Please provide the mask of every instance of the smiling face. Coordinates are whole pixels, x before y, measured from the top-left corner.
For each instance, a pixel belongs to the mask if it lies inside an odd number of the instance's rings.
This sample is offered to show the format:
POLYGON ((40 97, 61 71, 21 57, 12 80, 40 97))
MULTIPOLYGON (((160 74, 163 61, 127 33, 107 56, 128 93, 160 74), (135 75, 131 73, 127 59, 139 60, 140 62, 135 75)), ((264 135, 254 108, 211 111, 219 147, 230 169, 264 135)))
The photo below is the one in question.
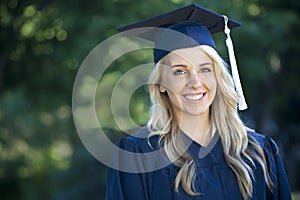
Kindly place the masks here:
POLYGON ((215 76, 213 63, 209 56, 200 49, 196 47, 181 49, 172 52, 165 57, 163 63, 164 65, 162 70, 160 86, 160 92, 167 93, 168 96, 172 105, 173 111, 177 119, 180 119, 177 117, 192 116, 199 116, 205 114, 209 114, 209 109, 215 97, 217 88, 217 82, 215 76))

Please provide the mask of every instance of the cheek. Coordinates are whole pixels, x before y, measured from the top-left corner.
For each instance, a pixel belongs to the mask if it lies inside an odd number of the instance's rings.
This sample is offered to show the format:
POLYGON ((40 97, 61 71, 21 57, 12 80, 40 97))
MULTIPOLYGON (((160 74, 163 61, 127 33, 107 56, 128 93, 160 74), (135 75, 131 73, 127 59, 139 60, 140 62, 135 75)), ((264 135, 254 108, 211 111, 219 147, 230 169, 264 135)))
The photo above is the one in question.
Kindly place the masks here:
POLYGON ((217 81, 214 76, 211 80, 212 87, 215 91, 217 88, 217 81))
POLYGON ((171 77, 168 77, 164 78, 161 82, 162 86, 164 86, 164 88, 168 91, 168 95, 170 93, 176 94, 180 93, 180 92, 184 87, 186 84, 186 82, 184 78, 182 76, 181 78, 175 77, 176 78, 171 77))
POLYGON ((207 88, 209 92, 209 96, 212 101, 213 101, 216 95, 217 89, 217 81, 215 77, 216 76, 212 76, 208 78, 207 76, 207 79, 204 81, 206 81, 206 85, 205 85, 207 88))
POLYGON ((206 86, 209 90, 216 90, 217 85, 217 81, 215 77, 215 75, 211 74, 213 75, 206 76, 204 82, 206 86))
POLYGON ((217 79, 216 81, 215 76, 211 81, 211 89, 213 98, 212 96, 213 100, 214 99, 216 95, 218 85, 217 84, 217 79))
POLYGON ((178 85, 177 84, 174 84, 170 85, 170 86, 165 89, 167 89, 166 91, 168 95, 170 100, 174 103, 174 102, 178 102, 181 90, 180 90, 178 85))
POLYGON ((166 90, 166 92, 172 104, 176 104, 176 105, 180 103, 180 97, 182 90, 184 87, 185 83, 179 78, 165 78, 162 82, 163 85, 166 90))

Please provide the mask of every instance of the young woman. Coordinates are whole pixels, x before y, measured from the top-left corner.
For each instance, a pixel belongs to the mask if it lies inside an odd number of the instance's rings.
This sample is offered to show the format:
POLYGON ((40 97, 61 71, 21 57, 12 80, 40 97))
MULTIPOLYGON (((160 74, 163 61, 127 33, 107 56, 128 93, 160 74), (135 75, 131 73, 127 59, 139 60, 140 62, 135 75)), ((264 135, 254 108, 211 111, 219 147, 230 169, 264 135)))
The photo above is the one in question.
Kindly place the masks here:
POLYGON ((192 8, 192 14, 196 15, 193 20, 187 20, 185 16, 183 21, 174 23, 167 26, 167 30, 159 30, 155 37, 154 59, 156 64, 149 78, 150 84, 149 88, 152 105, 148 124, 134 135, 122 138, 119 143, 120 150, 116 152, 113 167, 109 169, 107 177, 107 200, 151 200, 219 199, 226 199, 230 200, 241 199, 291 199, 290 191, 282 162, 276 144, 268 137, 258 134, 244 126, 238 115, 238 104, 241 94, 236 92, 236 85, 227 69, 226 65, 215 50, 215 46, 208 25, 194 21, 200 14, 208 11, 194 4, 189 7, 175 11, 170 14, 176 16, 184 10, 192 8), (180 36, 172 37, 172 33, 168 30, 179 32, 180 36), (127 154, 122 151, 132 152, 127 154))

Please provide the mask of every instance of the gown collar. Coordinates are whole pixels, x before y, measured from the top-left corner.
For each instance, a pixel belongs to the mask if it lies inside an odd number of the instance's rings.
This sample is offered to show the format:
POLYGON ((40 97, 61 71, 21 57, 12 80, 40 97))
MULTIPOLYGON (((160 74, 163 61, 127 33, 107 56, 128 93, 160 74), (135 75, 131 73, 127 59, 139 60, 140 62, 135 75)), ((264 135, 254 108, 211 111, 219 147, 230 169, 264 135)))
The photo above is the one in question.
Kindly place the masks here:
POLYGON ((196 167, 207 167, 213 165, 225 163, 224 155, 221 140, 218 132, 216 132, 210 142, 207 146, 207 147, 202 146, 198 143, 194 141, 188 136, 184 133, 183 134, 182 133, 185 144, 188 146, 187 150, 188 152, 195 161, 196 167))

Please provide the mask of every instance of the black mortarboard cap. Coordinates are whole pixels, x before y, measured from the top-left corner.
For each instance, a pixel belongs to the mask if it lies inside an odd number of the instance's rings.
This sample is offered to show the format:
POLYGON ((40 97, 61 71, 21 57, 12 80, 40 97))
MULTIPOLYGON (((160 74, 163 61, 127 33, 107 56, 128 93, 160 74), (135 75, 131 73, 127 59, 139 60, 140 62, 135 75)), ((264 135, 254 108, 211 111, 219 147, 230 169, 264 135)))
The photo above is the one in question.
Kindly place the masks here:
MULTIPOLYGON (((119 28, 118 30, 123 32, 130 30, 130 34, 155 42, 154 55, 154 62, 157 63, 162 58, 170 52, 177 49, 192 47, 200 45, 208 45, 215 49, 216 49, 212 34, 219 32, 223 32, 225 27, 224 20, 224 16, 204 8, 196 4, 191 4, 191 5, 157 16, 119 28)), ((240 23, 228 18, 228 27, 231 29, 241 25, 240 23)))

